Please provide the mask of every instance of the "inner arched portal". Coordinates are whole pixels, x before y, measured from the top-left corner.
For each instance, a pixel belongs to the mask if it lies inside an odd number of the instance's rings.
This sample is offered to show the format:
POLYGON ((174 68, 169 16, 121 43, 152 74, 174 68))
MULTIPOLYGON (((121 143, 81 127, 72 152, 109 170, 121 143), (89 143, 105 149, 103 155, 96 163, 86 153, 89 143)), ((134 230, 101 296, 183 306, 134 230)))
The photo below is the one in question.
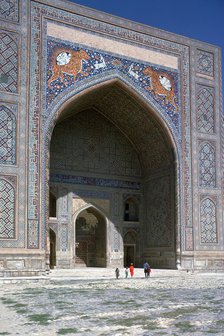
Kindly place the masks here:
POLYGON ((92 207, 91 207, 84 210, 78 215, 75 223, 76 237, 76 241, 75 262, 77 266, 85 266, 106 267, 106 226, 105 219, 92 207))
POLYGON ((128 253, 134 261, 135 266, 141 266, 145 260, 149 261, 152 267, 174 268, 176 264, 176 244, 175 171, 174 152, 170 136, 156 114, 147 107, 126 88, 121 83, 115 82, 102 86, 82 95, 67 105, 60 115, 52 135, 50 151, 50 188, 56 198, 56 218, 50 218, 49 225, 55 227, 58 235, 57 267, 74 267, 82 265, 95 266, 120 267, 128 263, 128 253), (82 229, 88 228, 90 217, 95 224, 89 227, 94 231, 94 235, 82 229), (135 237, 135 242, 127 243, 130 231, 135 237))

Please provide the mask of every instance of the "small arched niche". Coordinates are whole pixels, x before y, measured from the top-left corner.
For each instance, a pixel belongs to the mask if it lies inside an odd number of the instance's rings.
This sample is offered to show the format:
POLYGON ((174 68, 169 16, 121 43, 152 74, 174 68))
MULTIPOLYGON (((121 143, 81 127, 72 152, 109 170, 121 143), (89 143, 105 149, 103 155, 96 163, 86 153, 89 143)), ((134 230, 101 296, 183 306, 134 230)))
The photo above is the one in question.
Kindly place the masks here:
POLYGON ((76 248, 75 253, 75 266, 100 267, 106 267, 106 220, 104 216, 94 207, 90 206, 80 212, 76 219, 75 226, 75 244, 76 248))

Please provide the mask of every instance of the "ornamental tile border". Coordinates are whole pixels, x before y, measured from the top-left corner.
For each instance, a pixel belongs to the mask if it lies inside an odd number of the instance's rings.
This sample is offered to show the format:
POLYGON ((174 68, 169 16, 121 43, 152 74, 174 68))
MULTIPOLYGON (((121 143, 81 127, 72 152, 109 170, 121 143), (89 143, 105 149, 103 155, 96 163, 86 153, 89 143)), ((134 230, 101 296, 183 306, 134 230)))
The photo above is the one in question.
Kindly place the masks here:
POLYGON ((88 177, 69 175, 55 173, 50 175, 50 182, 55 183, 65 183, 77 185, 82 185, 95 186, 107 188, 111 188, 140 190, 141 186, 139 182, 128 181, 122 180, 118 180, 102 178, 88 177))
POLYGON ((77 199, 81 197, 85 197, 92 198, 96 197, 100 199, 107 199, 107 200, 111 199, 111 193, 103 191, 89 190, 74 190, 76 191, 72 193, 72 196, 75 200, 77 197, 77 199))

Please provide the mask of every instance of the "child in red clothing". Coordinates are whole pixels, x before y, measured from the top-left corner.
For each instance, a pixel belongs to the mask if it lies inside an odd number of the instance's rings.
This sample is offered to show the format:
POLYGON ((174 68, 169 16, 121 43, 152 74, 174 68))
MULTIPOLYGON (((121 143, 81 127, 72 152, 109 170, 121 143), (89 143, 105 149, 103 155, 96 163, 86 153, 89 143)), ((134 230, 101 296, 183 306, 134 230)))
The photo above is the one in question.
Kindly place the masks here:
POLYGON ((129 268, 131 277, 135 276, 134 275, 134 266, 132 262, 129 268))

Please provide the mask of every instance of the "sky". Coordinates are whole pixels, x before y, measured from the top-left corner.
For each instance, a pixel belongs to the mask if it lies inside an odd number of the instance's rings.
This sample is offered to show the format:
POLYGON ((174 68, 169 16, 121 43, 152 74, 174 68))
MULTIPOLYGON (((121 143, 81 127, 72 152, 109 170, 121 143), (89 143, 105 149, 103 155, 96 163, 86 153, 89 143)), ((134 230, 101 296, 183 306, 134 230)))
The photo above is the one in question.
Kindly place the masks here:
MULTIPOLYGON (((224 0, 68 0, 72 2, 124 18, 151 26, 157 28, 188 37, 219 46, 222 51, 222 78, 224 78, 224 0)), ((222 84, 223 99, 224 97, 224 84, 222 84)))

